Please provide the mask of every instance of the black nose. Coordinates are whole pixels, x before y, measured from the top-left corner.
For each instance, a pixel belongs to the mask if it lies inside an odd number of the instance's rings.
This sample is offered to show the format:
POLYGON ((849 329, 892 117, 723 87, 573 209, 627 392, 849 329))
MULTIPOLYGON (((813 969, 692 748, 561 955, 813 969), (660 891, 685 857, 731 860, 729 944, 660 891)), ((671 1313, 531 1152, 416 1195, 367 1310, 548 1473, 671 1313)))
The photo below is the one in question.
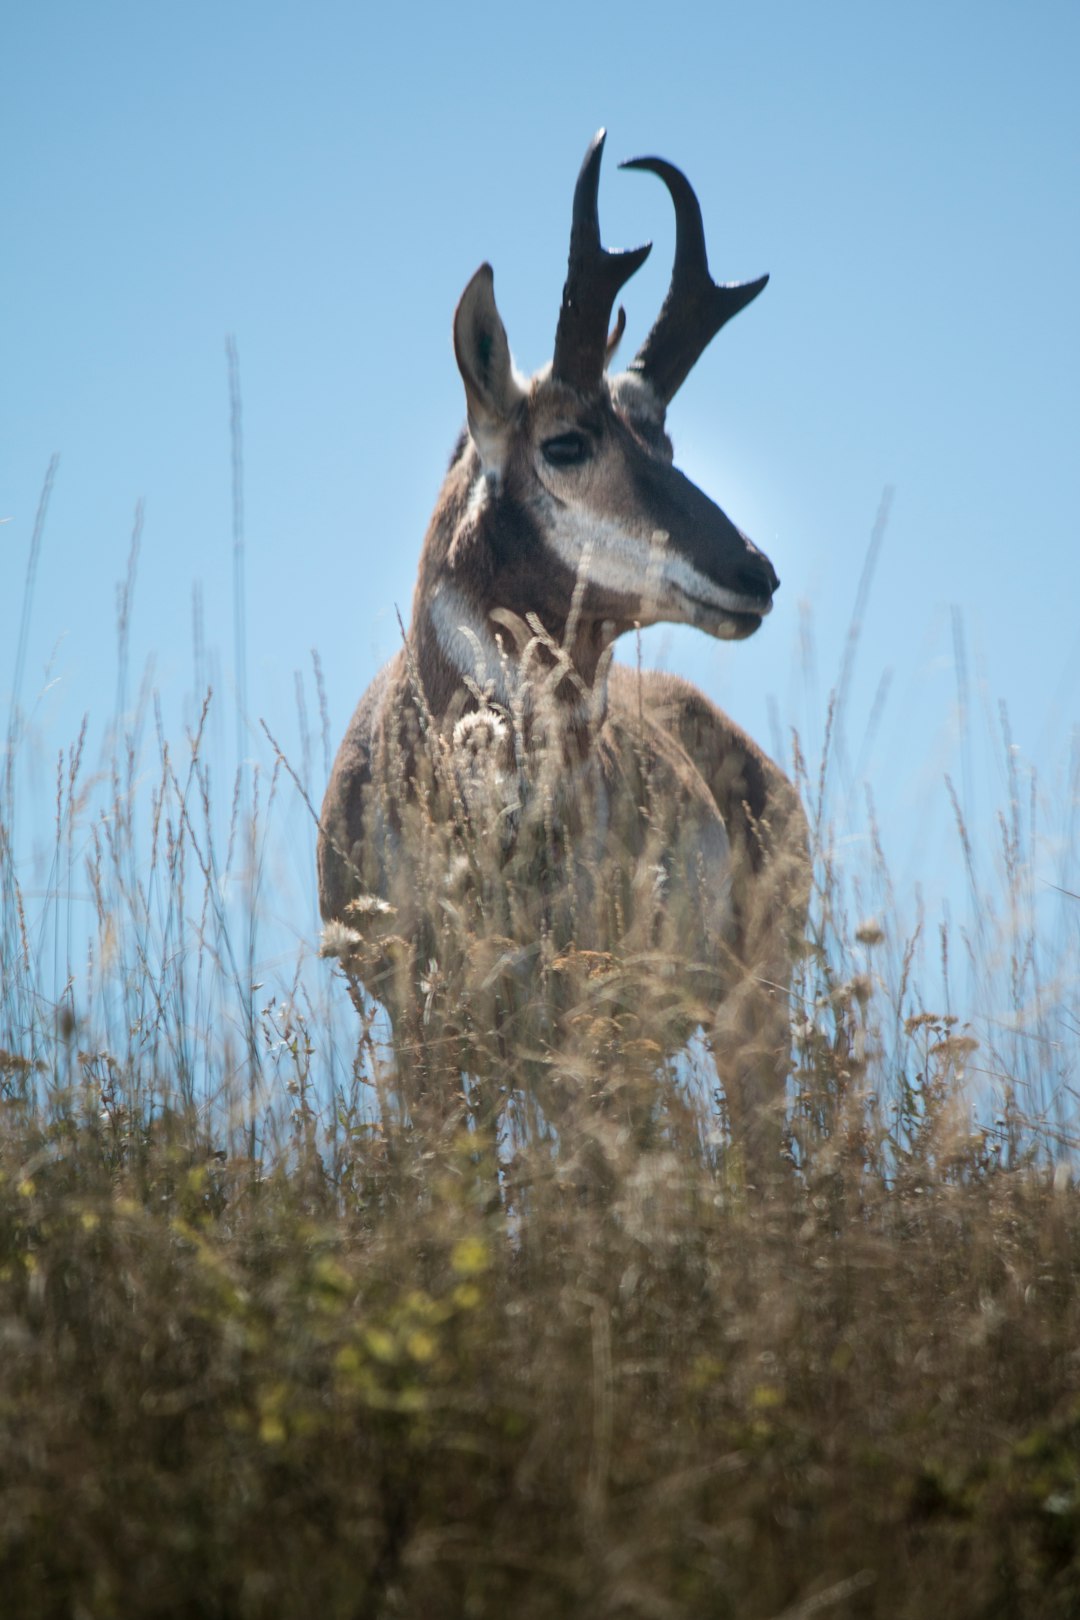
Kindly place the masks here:
POLYGON ((746 595, 754 597, 771 597, 779 587, 780 581, 770 561, 764 554, 755 552, 738 568, 737 575, 739 589, 746 595))

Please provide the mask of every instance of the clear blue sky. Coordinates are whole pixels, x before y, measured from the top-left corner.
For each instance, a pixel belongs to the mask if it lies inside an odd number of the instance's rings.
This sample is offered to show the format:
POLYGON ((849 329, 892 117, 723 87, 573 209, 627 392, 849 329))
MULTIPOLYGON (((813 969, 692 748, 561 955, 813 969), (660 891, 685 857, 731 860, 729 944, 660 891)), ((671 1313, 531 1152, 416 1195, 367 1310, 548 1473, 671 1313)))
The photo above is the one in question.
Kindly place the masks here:
POLYGON ((1020 761, 1035 763, 1050 795, 1080 713, 1080 296, 1080 8, 1074 2, 824 3, 385 6, 286 0, 169 4, 37 0, 5 12, 0 127, 4 235, 0 370, 0 699, 7 705, 35 505, 51 453, 62 456, 40 560, 22 699, 35 699, 43 759, 75 734, 84 709, 101 732, 116 695, 115 605, 137 500, 146 500, 131 644, 132 687, 151 655, 167 723, 178 730, 194 689, 192 587, 202 589, 207 653, 230 741, 234 642, 226 333, 237 340, 243 384, 249 709, 295 747, 294 673, 322 654, 335 744, 365 683, 398 643, 395 604, 407 618, 419 544, 464 408, 449 338, 452 309, 472 270, 489 258, 517 363, 531 370, 549 358, 565 265, 572 186, 587 141, 601 123, 610 129, 600 213, 609 245, 655 241, 653 258, 627 289, 629 354, 653 319, 667 283, 672 235, 667 195, 649 176, 618 174, 618 158, 655 151, 685 168, 703 200, 713 272, 723 280, 772 273, 768 292, 717 339, 682 391, 670 415, 677 459, 769 553, 783 581, 775 613, 754 641, 729 648, 688 632, 652 632, 646 653, 692 676, 768 745, 770 705, 817 749, 882 488, 896 491, 853 670, 846 749, 872 780, 899 885, 934 880, 956 857, 941 778, 954 773, 978 822, 990 825, 1004 766, 983 717, 1007 699, 1020 761), (972 715, 959 742, 956 624, 965 646, 972 715), (861 748, 867 719, 886 671, 892 679, 873 745, 861 748))

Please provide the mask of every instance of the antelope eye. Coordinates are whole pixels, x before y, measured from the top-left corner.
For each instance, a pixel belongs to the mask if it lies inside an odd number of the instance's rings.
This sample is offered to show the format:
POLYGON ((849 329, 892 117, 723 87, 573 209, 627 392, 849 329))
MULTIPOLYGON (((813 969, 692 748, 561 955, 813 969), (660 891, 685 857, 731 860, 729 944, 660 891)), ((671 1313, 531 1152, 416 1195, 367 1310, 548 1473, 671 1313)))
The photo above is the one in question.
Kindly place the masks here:
POLYGON ((582 433, 571 431, 542 441, 541 450, 546 462, 555 467, 568 467, 580 465, 591 458, 592 448, 589 439, 582 433))

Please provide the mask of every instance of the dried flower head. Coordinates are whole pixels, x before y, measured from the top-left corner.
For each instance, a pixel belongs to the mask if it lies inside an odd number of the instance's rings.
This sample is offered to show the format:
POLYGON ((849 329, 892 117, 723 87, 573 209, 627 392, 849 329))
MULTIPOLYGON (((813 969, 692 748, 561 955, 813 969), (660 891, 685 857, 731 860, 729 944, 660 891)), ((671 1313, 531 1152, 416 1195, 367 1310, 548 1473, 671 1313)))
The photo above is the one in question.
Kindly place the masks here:
POLYGON ((388 916, 395 914, 395 908, 381 897, 371 894, 362 894, 347 902, 345 909, 350 916, 362 920, 374 917, 388 916))
POLYGON ((362 943, 362 936, 355 930, 337 920, 332 920, 324 926, 319 953, 321 957, 347 959, 362 943))

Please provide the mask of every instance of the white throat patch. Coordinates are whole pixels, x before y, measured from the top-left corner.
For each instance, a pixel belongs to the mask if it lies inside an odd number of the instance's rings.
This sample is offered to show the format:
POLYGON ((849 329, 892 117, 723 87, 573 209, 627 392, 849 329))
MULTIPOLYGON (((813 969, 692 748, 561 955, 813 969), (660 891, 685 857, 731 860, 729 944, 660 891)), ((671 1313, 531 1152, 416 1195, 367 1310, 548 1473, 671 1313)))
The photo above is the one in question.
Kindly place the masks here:
POLYGON ((456 584, 445 579, 438 581, 428 604, 430 618, 442 654, 465 682, 473 683, 485 697, 508 707, 512 698, 507 656, 500 648, 486 618, 473 601, 456 584))

